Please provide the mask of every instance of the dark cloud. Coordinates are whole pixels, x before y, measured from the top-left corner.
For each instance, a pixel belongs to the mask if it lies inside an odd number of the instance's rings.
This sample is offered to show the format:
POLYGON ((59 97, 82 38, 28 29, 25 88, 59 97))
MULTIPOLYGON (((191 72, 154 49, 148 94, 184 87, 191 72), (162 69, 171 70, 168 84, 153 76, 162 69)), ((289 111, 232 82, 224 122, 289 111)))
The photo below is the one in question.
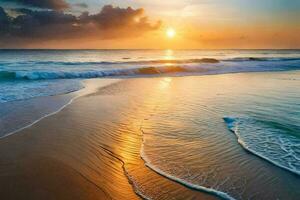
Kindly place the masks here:
POLYGON ((105 5, 99 13, 94 15, 90 15, 87 13, 83 13, 79 18, 80 23, 84 24, 88 23, 92 23, 103 29, 127 28, 131 29, 132 28, 142 30, 147 30, 156 29, 159 24, 153 25, 149 23, 148 17, 144 16, 144 9, 140 8, 141 9, 133 9, 129 6, 127 9, 116 7, 114 7, 110 5, 105 5))
POLYGON ((9 21, 9 17, 8 16, 2 7, 0 7, 0 24, 8 23, 9 21))
POLYGON ((4 36, 9 32, 11 19, 6 13, 2 7, 0 7, 0 37, 1 35, 4 36))
POLYGON ((79 16, 65 13, 61 11, 47 10, 14 9, 20 14, 15 17, 9 17, 5 11, 0 6, 0 41, 2 44, 7 43, 11 43, 13 41, 22 41, 29 40, 32 42, 50 40, 56 40, 80 38, 80 39, 84 38, 105 39, 124 38, 137 37, 142 35, 146 32, 158 29, 160 26, 160 22, 150 23, 148 18, 144 14, 144 9, 123 8, 115 7, 108 5, 103 7, 99 13, 95 14, 83 13, 79 16))
POLYGON ((33 7, 48 9, 59 10, 63 10, 70 7, 68 3, 64 0, 0 0, 0 2, 13 2, 21 5, 33 7))

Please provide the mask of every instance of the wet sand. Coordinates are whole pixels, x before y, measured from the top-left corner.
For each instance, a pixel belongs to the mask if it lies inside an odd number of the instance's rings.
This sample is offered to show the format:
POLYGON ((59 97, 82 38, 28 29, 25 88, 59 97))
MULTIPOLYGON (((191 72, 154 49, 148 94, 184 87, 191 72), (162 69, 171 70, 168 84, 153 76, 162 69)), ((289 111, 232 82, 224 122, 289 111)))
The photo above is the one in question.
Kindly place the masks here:
MULTIPOLYGON (((47 117, 30 127, 10 136, 0 140, 0 189, 1 199, 136 199, 147 196, 156 199, 168 199, 172 196, 176 199, 216 199, 212 195, 189 189, 177 183, 163 177, 146 167, 140 156, 140 149, 142 142, 141 124, 147 117, 146 109, 143 104, 143 98, 136 99, 128 95, 136 90, 136 84, 140 84, 142 80, 125 80, 100 89, 95 93, 80 97, 57 114, 47 117)), ((151 92, 151 85, 145 81, 139 96, 151 92)), ((160 79, 152 79, 152 83, 160 83, 160 79)))
POLYGON ((270 95, 285 93, 294 96, 298 85, 291 77, 295 75, 286 71, 286 74, 276 73, 256 73, 185 77, 172 77, 124 79, 108 85, 102 85, 106 80, 90 81, 92 90, 83 94, 62 110, 17 133, 0 140, 0 199, 143 199, 206 199, 217 199, 217 197, 191 187, 191 183, 224 192, 237 199, 298 199, 300 181, 299 177, 264 160, 244 150, 238 142, 236 136, 228 130, 223 120, 225 114, 235 114, 242 109, 254 111, 257 103, 250 103, 270 95), (159 173, 160 170, 180 178, 186 183, 180 184, 180 180, 159 173), (285 89, 290 85, 289 94, 285 89), (143 158, 150 158, 145 161, 140 157, 144 154, 143 158))

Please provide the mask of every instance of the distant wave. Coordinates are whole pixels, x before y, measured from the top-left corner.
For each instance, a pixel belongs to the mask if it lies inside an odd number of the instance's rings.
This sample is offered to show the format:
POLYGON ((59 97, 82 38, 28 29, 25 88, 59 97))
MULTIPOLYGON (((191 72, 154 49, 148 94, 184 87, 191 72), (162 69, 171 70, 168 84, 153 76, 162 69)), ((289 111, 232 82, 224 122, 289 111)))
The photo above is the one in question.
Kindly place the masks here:
POLYGON ((225 59, 221 61, 232 61, 236 62, 247 61, 300 61, 300 57, 293 57, 295 58, 291 57, 290 58, 288 57, 237 57, 235 58, 225 59))
POLYGON ((219 63, 220 61, 216 59, 212 58, 203 58, 197 59, 197 58, 195 59, 169 59, 151 60, 139 61, 123 62, 121 63, 130 64, 181 64, 198 63, 219 63))
POLYGON ((299 164, 300 160, 300 154, 299 149, 297 152, 299 145, 300 139, 288 134, 284 134, 284 132, 280 132, 280 129, 272 127, 269 123, 265 122, 265 123, 260 122, 253 119, 241 118, 227 117, 223 117, 224 121, 227 125, 228 129, 236 135, 238 139, 238 143, 246 150, 266 160, 275 165, 291 172, 297 175, 300 175, 300 168, 299 164))
POLYGON ((300 57, 233 57, 235 58, 230 58, 226 59, 226 58, 221 59, 211 58, 202 58, 180 59, 170 59, 138 60, 134 60, 130 61, 130 58, 123 58, 124 61, 91 61, 87 62, 73 61, 67 62, 69 61, 36 61, 14 62, 0 62, 0 65, 7 65, 11 64, 18 65, 29 65, 29 66, 33 65, 37 66, 42 65, 52 65, 73 66, 96 65, 146 65, 157 64, 155 65, 162 64, 193 64, 210 63, 231 62, 237 62, 254 61, 258 62, 263 61, 300 61, 300 57))
MULTIPOLYGON (((180 64, 201 63, 219 63, 220 61, 216 59, 212 58, 196 58, 194 59, 167 59, 149 60, 145 60, 125 61, 105 61, 77 62, 73 62, 53 61, 33 61, 19 62, 16 64, 35 65, 120 65, 127 64, 138 65, 159 64, 180 64)), ((2 63, 0 61, 0 64, 10 64, 6 62, 2 63)), ((123 60, 129 60, 129 58, 123 58, 123 60)))

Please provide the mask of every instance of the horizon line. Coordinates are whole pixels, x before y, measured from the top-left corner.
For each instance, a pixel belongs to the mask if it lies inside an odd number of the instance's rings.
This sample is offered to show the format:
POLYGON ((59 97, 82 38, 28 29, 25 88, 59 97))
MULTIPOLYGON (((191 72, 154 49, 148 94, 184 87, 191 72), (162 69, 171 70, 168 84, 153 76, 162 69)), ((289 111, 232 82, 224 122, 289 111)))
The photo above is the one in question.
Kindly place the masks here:
POLYGON ((130 49, 122 48, 81 48, 83 49, 77 48, 35 48, 0 48, 0 51, 7 50, 71 50, 69 51, 74 50, 300 50, 300 48, 223 48, 198 48, 183 49, 173 48, 175 49, 169 48, 128 48, 130 49))

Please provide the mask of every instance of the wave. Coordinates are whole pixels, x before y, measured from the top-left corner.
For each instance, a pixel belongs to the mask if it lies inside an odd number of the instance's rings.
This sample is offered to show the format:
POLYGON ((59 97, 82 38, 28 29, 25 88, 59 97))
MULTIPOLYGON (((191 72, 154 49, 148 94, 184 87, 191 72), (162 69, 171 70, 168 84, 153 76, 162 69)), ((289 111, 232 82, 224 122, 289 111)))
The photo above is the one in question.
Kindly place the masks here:
POLYGON ((166 64, 202 64, 204 63, 209 64, 209 63, 213 64, 223 62, 237 62, 254 61, 258 62, 265 61, 300 61, 300 57, 235 57, 233 58, 224 59, 208 58, 201 58, 179 59, 165 59, 143 60, 138 60, 128 61, 132 58, 123 58, 124 61, 91 61, 85 62, 79 61, 72 61, 68 62, 64 61, 34 61, 12 62, 0 62, 0 65, 4 65, 3 66, 12 64, 21 66, 24 65, 34 66, 45 65, 71 66, 97 65, 137 65, 166 64))
POLYGON ((195 72, 204 72, 209 70, 202 68, 191 68, 182 66, 166 66, 164 67, 144 67, 140 68, 122 69, 101 70, 81 71, 74 71, 70 72, 64 71, 18 71, 14 72, 4 71, 0 71, 0 79, 6 79, 4 80, 11 79, 36 80, 59 79, 68 79, 85 78, 83 79, 92 78, 110 77, 121 76, 127 76, 150 75, 156 75, 163 74, 195 72))
POLYGON ((0 71, 0 80, 4 80, 15 79, 16 77, 16 73, 15 72, 5 71, 0 71))
MULTIPOLYGON (((220 61, 216 59, 212 58, 197 58, 193 59, 165 59, 149 60, 145 60, 125 61, 104 61, 78 62, 74 62, 54 61, 33 61, 19 62, 13 64, 24 65, 74 65, 102 65, 121 65, 125 64, 138 65, 161 64, 181 64, 202 63, 219 63, 220 61)), ((5 65, 9 64, 10 63, 4 62, 5 63, 0 62, 0 64, 5 65)), ((130 58, 123 58, 123 60, 130 60, 130 58)))
POLYGON ((221 60, 224 61, 232 61, 237 62, 241 61, 239 62, 248 61, 300 61, 300 57, 234 57, 236 58, 232 58, 221 60))
POLYGON ((200 191, 208 193, 226 200, 233 200, 235 199, 228 194, 224 192, 216 190, 212 188, 208 188, 203 186, 192 183, 189 182, 183 179, 167 173, 162 170, 151 163, 151 162, 146 155, 144 151, 144 144, 145 142, 143 138, 142 147, 141 145, 140 155, 143 160, 145 163, 145 165, 154 171, 162 176, 163 176, 184 186, 191 189, 200 191))
POLYGON ((127 76, 135 77, 142 76, 175 75, 197 75, 233 73, 244 72, 256 72, 275 71, 298 70, 300 69, 300 65, 297 61, 297 63, 288 63, 256 64, 230 64, 218 63, 214 64, 184 65, 158 66, 148 66, 132 68, 118 68, 93 70, 79 71, 72 70, 72 71, 33 71, 0 71, 0 80, 7 80, 11 79, 22 80, 36 80, 59 79, 86 79, 90 78, 113 77, 129 77, 127 76))
POLYGON ((179 59, 172 59, 142 60, 138 60, 130 61, 129 62, 130 58, 124 58, 122 59, 127 61, 98 61, 80 62, 76 61, 72 62, 58 61, 36 61, 16 62, 0 62, 0 65, 18 64, 19 65, 71 65, 69 66, 75 65, 73 66, 80 65, 121 65, 125 64, 129 65, 138 65, 161 64, 184 64, 211 63, 219 63, 225 61, 241 62, 248 61, 300 61, 300 57, 236 57, 232 58, 225 59, 207 58, 201 58, 179 59))
POLYGON ((253 154, 275 165, 291 172, 297 175, 300 175, 300 168, 299 161, 300 163, 299 139, 289 134, 285 134, 285 132, 275 127, 270 126, 270 124, 266 122, 264 123, 255 119, 245 118, 224 117, 223 119, 227 126, 229 130, 235 134, 238 138, 238 142, 244 149, 253 154))

